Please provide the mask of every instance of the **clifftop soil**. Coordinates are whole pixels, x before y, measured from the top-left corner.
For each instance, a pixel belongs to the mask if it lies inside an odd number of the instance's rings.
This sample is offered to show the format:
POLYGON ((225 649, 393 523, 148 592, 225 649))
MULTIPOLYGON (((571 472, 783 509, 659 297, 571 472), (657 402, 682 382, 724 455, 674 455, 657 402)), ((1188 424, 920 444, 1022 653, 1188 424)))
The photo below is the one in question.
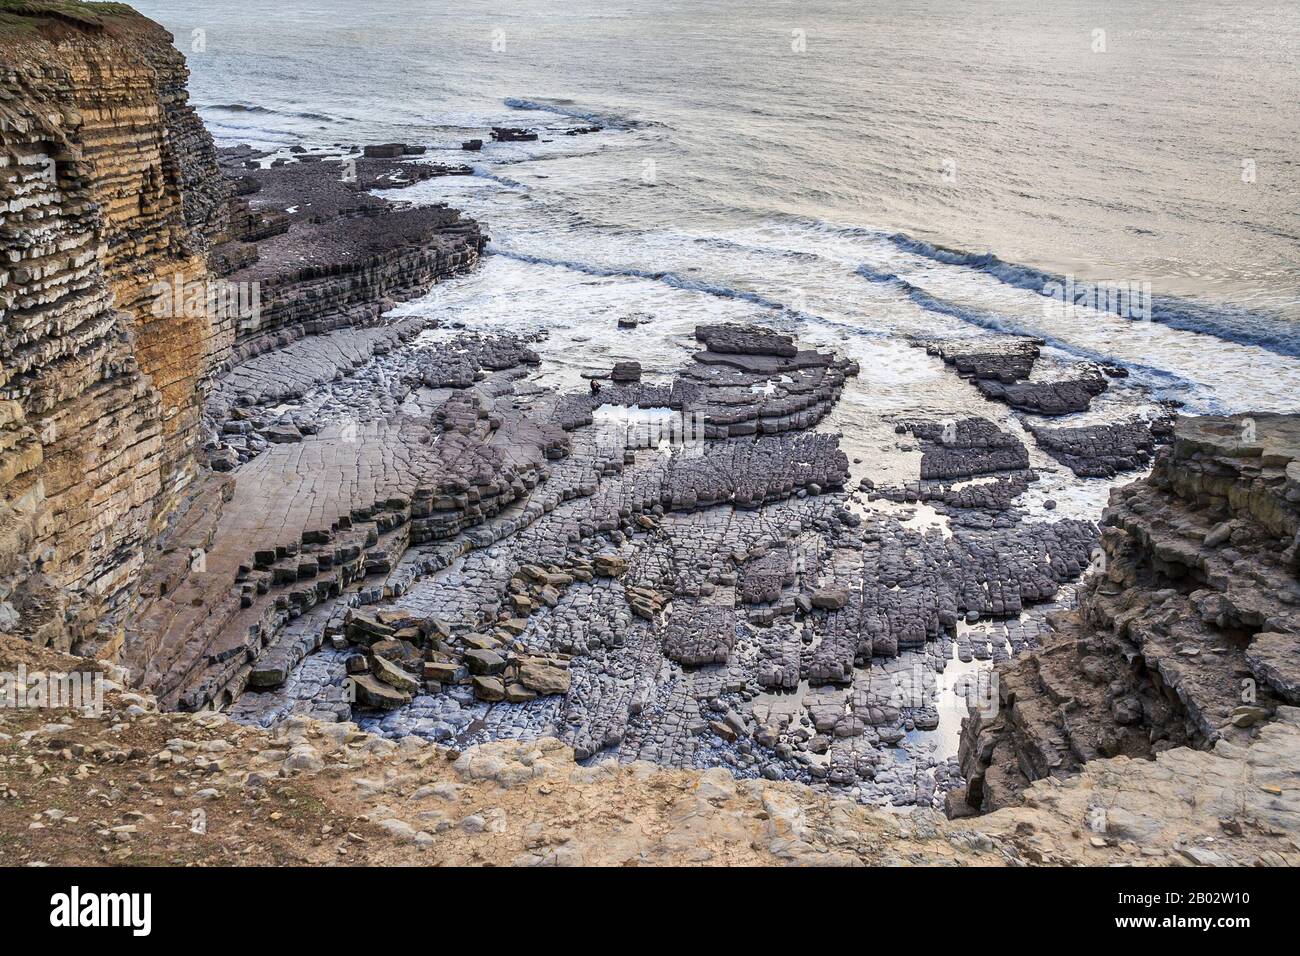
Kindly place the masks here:
MULTIPOLYGON (((1211 753, 1179 749, 1154 760, 1096 760, 1070 781, 1041 781, 1028 788, 1025 805, 970 820, 948 822, 931 810, 892 813, 868 809, 793 784, 735 780, 727 771, 670 771, 645 762, 576 766, 569 750, 553 740, 491 744, 460 753, 412 738, 396 743, 362 733, 353 725, 292 718, 272 733, 235 724, 219 714, 159 713, 150 697, 109 688, 102 715, 94 719, 68 710, 0 710, 0 864, 7 865, 467 865, 1009 865, 1043 863, 1074 865, 1300 864, 1297 830, 1300 711, 1286 707, 1250 746, 1211 753)), ((0 637, 0 672, 85 670, 87 661, 0 637)))

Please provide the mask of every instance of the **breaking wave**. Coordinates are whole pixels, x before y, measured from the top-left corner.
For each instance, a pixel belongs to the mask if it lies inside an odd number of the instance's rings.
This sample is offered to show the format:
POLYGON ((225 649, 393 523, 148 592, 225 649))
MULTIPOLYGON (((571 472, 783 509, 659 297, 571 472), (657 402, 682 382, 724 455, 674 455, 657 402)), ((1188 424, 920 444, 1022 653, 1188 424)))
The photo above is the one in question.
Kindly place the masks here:
POLYGON ((1084 360, 1104 365, 1119 366, 1159 381, 1164 386, 1188 386, 1192 384, 1176 374, 1154 366, 1120 360, 1115 357, 1060 339, 1041 329, 1027 327, 1002 314, 952 302, 935 296, 893 273, 879 271, 864 264, 855 271, 870 282, 894 286, 921 308, 987 331, 1007 335, 1035 338, 1058 350, 1084 360))
POLYGON ((339 122, 338 118, 325 114, 313 112, 282 111, 255 104, 235 103, 203 104, 198 108, 204 110, 261 115, 284 115, 297 118, 327 122, 339 122))
MULTIPOLYGON (((1155 294, 1151 299, 1151 319, 1179 330, 1211 335, 1224 340, 1257 347, 1291 357, 1300 357, 1300 333, 1291 322, 1274 313, 1229 306, 1209 306, 1179 297, 1155 294)), ((1066 282, 1065 277, 1031 267, 1006 262, 992 253, 973 253, 941 247, 897 232, 885 237, 902 251, 943 264, 972 269, 989 275, 1006 285, 1044 294, 1047 286, 1066 282)))

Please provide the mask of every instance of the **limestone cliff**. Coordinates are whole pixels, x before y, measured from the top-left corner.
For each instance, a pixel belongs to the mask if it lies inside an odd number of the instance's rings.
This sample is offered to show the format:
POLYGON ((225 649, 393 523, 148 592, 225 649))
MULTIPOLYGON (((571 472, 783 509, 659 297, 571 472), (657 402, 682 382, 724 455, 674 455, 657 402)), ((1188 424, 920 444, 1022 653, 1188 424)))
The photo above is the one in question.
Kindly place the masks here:
POLYGON ((198 283, 207 279, 206 250, 223 233, 228 188, 218 173, 213 146, 187 99, 185 62, 164 30, 119 4, 9 3, 0 8, 0 238, 5 254, 0 345, 0 583, 1 628, 61 646, 114 649, 119 626, 116 613, 129 607, 147 550, 192 476, 202 397, 213 365, 231 343, 232 332, 201 317, 154 318, 153 283, 176 273, 198 283))
MULTIPOLYGON (((386 160, 358 159, 361 177, 340 175, 340 162, 243 167, 218 151, 187 98, 187 69, 168 32, 121 4, 0 0, 0 237, 5 253, 0 343, 0 630, 64 649, 128 662, 137 681, 182 684, 207 668, 237 666, 234 651, 211 649, 228 621, 211 608, 239 608, 243 597, 234 572, 209 577, 201 614, 210 626, 181 632, 185 666, 178 666, 158 624, 193 608, 191 555, 209 548, 235 482, 218 474, 242 462, 219 431, 231 404, 255 404, 238 366, 309 336, 342 328, 384 325, 384 307, 476 265, 485 241, 478 224, 443 206, 401 208, 370 192, 381 171, 389 189, 401 178, 386 160)), ((376 350, 400 331, 376 330, 376 350)), ((441 171, 407 166, 413 178, 441 171)))

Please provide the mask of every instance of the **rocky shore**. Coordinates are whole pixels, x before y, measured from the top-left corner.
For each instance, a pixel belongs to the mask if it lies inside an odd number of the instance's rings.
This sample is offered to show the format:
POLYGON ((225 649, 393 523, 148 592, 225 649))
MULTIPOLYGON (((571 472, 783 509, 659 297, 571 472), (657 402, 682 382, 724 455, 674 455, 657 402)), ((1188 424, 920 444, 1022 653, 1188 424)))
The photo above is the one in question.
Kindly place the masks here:
MULTIPOLYGON (((49 802, 21 859, 48 862, 74 852, 148 862, 166 857, 163 829, 189 804, 250 811, 258 836, 227 850, 249 860, 567 863, 1296 863, 1299 540, 1300 418, 1101 417, 1123 369, 1043 358, 1044 341, 998 334, 917 343, 916 359, 976 398, 978 414, 843 416, 845 398, 872 370, 788 331, 741 322, 699 322, 672 368, 629 360, 589 368, 580 387, 549 380, 544 333, 472 331, 412 301, 477 269, 488 248, 484 227, 447 206, 402 200, 470 167, 424 162, 421 144, 299 146, 280 155, 214 145, 186 100, 184 62, 163 30, 123 8, 84 12, 4 12, 0 70, 19 95, 0 100, 5 272, 0 411, 0 649, 15 662, 70 667, 68 651, 101 662, 114 681, 108 718, 6 716, 0 734, 10 769, 39 758, 124 766, 165 811, 141 810, 113 782, 105 812, 86 825, 68 808, 80 785, 64 777, 0 778, 28 806, 49 802), (1046 475, 1105 482, 1131 472, 1104 515, 1066 515, 1036 491, 1046 475), (858 427, 911 456, 905 476, 852 456, 858 427), (321 808, 312 833, 274 828, 297 799, 321 808)), ((538 139, 536 131, 498 127, 465 144, 471 153, 538 139)), ((215 861, 212 847, 185 836, 172 861, 215 861)), ((633 330, 645 315, 607 320, 633 330)))
MULTIPOLYGON (((457 746, 555 735, 584 760, 600 755, 686 767, 726 766, 745 776, 840 787, 863 801, 937 805, 955 770, 955 754, 937 754, 925 736, 937 728, 939 679, 947 665, 1010 654, 1036 643, 1044 611, 1088 563, 1097 530, 1077 519, 1029 523, 1006 501, 953 497, 951 511, 971 518, 949 535, 872 511, 860 494, 844 490, 849 463, 836 434, 818 427, 857 368, 832 354, 800 349, 791 336, 744 326, 700 326, 691 362, 658 384, 625 367, 597 391, 563 392, 529 384, 534 354, 513 341, 468 342, 455 330, 375 358, 376 376, 418 386, 346 446, 335 435, 359 406, 336 402, 334 382, 304 396, 317 432, 269 447, 235 476, 256 475, 255 494, 226 506, 245 519, 234 538, 243 549, 266 533, 261 559, 235 572, 252 607, 266 606, 273 620, 250 631, 220 672, 236 718, 269 726, 293 714, 351 720, 396 740, 411 734, 457 746), (350 528, 283 522, 349 512, 335 503, 323 512, 313 502, 357 486, 407 434, 432 434, 454 459, 426 455, 420 441, 365 499, 336 499, 349 508, 378 497, 405 502, 388 532, 371 536, 381 559, 361 558, 368 575, 333 589, 332 563, 319 561, 350 528), (465 461, 471 440, 508 450, 524 488, 504 488, 499 463, 440 478, 465 461), (433 371, 468 354, 496 357, 453 383, 433 371), (1037 611, 991 634, 975 622, 1018 617, 1038 604, 1037 611), (287 592, 288 614, 272 599, 287 592)), ((940 471, 967 478, 989 474, 1022 491, 1032 478, 1022 443, 981 420, 959 422, 949 443, 936 423, 909 423, 940 471)))
MULTIPOLYGON (((1031 780, 1068 777, 1099 758, 1121 756, 1144 759, 1177 749, 1211 750, 1224 758, 1241 758, 1281 710, 1300 701, 1296 635, 1300 630, 1297 536, 1300 531, 1300 422, 1293 416, 1258 415, 1227 418, 1179 418, 1170 445, 1159 454, 1150 478, 1116 489, 1102 520, 1101 544, 1079 594, 1078 610, 1052 617, 1053 628, 1040 650, 999 668, 1000 708, 991 720, 974 715, 964 725, 960 759, 967 786, 949 794, 950 807, 988 809, 1015 804, 1031 780)), ((1256 797, 1277 812, 1290 812, 1290 791, 1256 797)))

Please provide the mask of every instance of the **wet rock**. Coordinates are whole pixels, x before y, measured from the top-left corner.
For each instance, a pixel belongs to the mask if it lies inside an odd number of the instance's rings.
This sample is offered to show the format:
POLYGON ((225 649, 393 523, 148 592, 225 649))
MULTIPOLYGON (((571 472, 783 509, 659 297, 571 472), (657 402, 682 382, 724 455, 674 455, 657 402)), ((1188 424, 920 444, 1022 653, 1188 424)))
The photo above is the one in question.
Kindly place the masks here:
POLYGON ((936 479, 968 478, 989 473, 1024 470, 1029 467, 1028 453, 1022 442, 1014 436, 1001 430, 991 420, 980 418, 969 418, 947 423, 921 422, 908 424, 909 431, 925 442, 921 465, 921 478, 925 480, 936 479))
POLYGON ((1026 427, 1042 448, 1081 477, 1111 477, 1120 472, 1145 467, 1160 442, 1166 440, 1171 430, 1168 420, 1149 421, 1142 419, 1133 419, 1125 422, 1070 428, 1053 428, 1027 423, 1026 427))
POLYGON ((1008 385, 992 380, 980 380, 977 384, 980 391, 985 397, 1003 401, 1015 409, 1039 414, 1057 416, 1089 410, 1092 400, 1107 389, 1107 380, 1096 373, 1085 375, 1081 378, 1050 382, 1024 382, 1008 385))
POLYGON ((735 618, 730 608, 707 605, 698 605, 694 607, 683 607, 674 611, 664 630, 664 654, 671 659, 690 667, 725 663, 735 641, 735 618))
POLYGON ((539 138, 536 132, 528 129, 511 127, 493 127, 491 131, 492 139, 499 142, 520 142, 535 141, 539 138))
POLYGON ((641 366, 639 362, 620 362, 615 364, 610 377, 612 382, 619 384, 638 382, 641 378, 641 366))
POLYGON ((990 379, 1009 384, 1029 377, 1044 342, 1038 339, 997 336, 999 337, 980 337, 924 344, 928 353, 939 356, 947 363, 954 366, 960 374, 980 380, 990 379))

